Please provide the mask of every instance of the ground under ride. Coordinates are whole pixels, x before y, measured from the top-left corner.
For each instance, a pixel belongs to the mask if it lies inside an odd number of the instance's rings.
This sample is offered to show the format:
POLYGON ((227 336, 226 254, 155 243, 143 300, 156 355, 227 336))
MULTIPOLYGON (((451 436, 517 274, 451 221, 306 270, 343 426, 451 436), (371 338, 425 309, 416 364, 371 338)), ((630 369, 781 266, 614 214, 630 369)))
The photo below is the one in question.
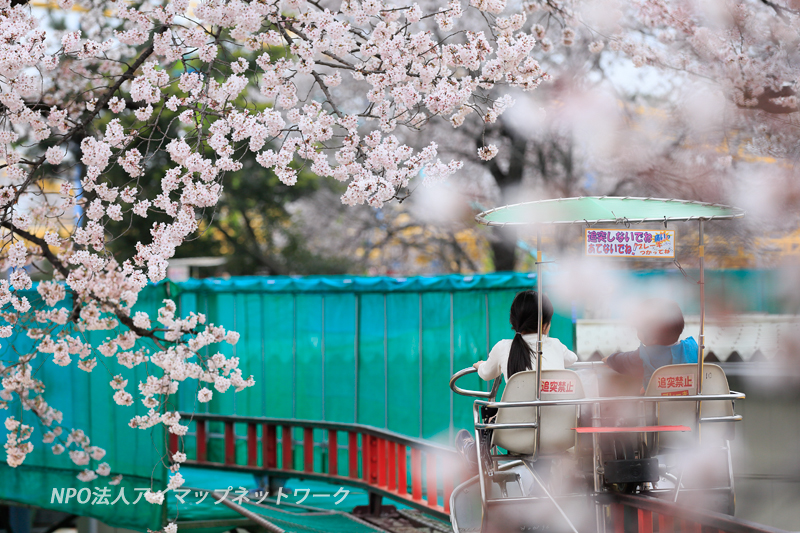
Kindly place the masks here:
MULTIPOLYGON (((458 486, 451 496, 451 522, 456 532, 542 531, 604 531, 623 519, 612 516, 610 504, 616 494, 639 494, 733 516, 735 501, 730 449, 734 423, 742 418, 734 413, 734 401, 745 395, 731 390, 721 367, 704 363, 704 223, 713 220, 728 220, 745 216, 742 210, 721 205, 668 199, 601 197, 583 197, 515 204, 478 214, 477 221, 491 226, 532 225, 537 233, 537 283, 539 296, 543 294, 541 229, 555 225, 585 225, 587 255, 622 257, 674 257, 674 232, 668 229, 669 222, 697 220, 699 232, 699 281, 700 315, 698 364, 671 365, 658 368, 641 396, 639 379, 618 374, 600 362, 576 363, 571 369, 517 372, 510 378, 499 402, 496 397, 501 377, 496 378, 489 392, 465 390, 456 384, 458 379, 476 371, 472 368, 461 370, 451 377, 450 386, 455 393, 476 397, 473 408, 475 437, 479 456, 479 475, 458 486), (496 419, 489 419, 487 411, 497 409, 496 419), (658 224, 658 229, 631 230, 658 224)), ((541 297, 536 352, 540 369, 542 353, 541 297)))

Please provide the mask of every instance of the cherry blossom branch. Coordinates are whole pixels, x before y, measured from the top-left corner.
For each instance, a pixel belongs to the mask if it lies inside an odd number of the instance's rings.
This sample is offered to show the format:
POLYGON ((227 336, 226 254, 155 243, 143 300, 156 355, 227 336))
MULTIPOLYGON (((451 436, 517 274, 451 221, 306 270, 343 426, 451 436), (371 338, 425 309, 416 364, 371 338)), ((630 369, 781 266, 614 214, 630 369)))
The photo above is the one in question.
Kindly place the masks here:
MULTIPOLYGON (((139 55, 137 59, 129 68, 105 94, 100 99, 95 107, 84 120, 61 138, 57 144, 59 146, 67 142, 71 139, 80 131, 84 131, 88 125, 96 116, 108 103, 116 91, 121 87, 123 83, 130 80, 138 69, 154 51, 152 44, 139 55)), ((29 170, 27 178, 19 188, 14 199, 14 204, 28 186, 35 181, 35 173, 42 165, 46 160, 46 156, 42 155, 33 163, 33 167, 29 170)))
POLYGON ((31 233, 15 227, 9 220, 0 220, 0 226, 39 246, 43 257, 66 279, 69 274, 69 270, 60 259, 55 256, 49 248, 49 244, 43 239, 31 233))

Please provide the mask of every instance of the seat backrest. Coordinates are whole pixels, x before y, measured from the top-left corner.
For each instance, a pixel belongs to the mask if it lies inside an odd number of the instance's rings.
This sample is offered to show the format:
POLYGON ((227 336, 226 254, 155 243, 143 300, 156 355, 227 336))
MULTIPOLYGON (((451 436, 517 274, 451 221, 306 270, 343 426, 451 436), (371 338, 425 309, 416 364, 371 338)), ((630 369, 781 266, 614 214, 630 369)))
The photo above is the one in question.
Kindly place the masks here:
MULTIPOLYGON (((658 423, 662 425, 684 425, 692 428, 692 432, 667 432, 659 434, 659 447, 672 449, 690 447, 696 443, 696 403, 688 401, 660 402, 658 409, 658 423)), ((648 385, 645 395, 653 397, 695 395, 697 390, 697 364, 680 364, 660 367, 653 374, 648 385)), ((724 371, 717 365, 704 363, 703 395, 729 394, 730 390, 724 371)), ((721 443, 733 437, 733 422, 707 422, 702 425, 701 442, 705 444, 721 443)), ((702 417, 733 416, 733 403, 729 401, 705 401, 700 403, 702 417)))
MULTIPOLYGON (((577 406, 566 405, 541 407, 540 454, 549 455, 563 452, 575 445, 575 433, 574 429, 577 425, 577 406)), ((543 370, 542 375, 542 400, 580 399, 584 397, 583 386, 577 374, 570 370, 543 370)), ((503 448, 514 454, 525 455, 533 455, 536 438, 536 429, 507 429, 493 431, 493 444, 503 448)), ((536 371, 517 372, 508 380, 502 398, 502 402, 535 401, 537 381, 536 371)), ((518 408, 502 408, 498 410, 497 423, 536 422, 536 409, 532 406, 518 408)))

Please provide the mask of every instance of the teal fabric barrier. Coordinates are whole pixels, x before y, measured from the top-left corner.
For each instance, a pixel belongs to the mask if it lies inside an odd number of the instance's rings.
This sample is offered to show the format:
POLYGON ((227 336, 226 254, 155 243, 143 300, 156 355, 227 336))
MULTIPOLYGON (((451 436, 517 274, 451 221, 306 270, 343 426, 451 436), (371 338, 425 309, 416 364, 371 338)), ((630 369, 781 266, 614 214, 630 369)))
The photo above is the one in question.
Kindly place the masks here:
MULTIPOLYGON (((186 386, 181 389, 179 405, 184 410, 205 409, 211 412, 362 423, 441 442, 450 442, 455 431, 471 424, 471 400, 451 393, 447 385, 451 374, 483 358, 496 341, 513 336, 508 320, 510 304, 517 292, 535 287, 535 276, 517 272, 474 276, 451 276, 400 278, 322 277, 296 278, 247 278, 190 280, 179 285, 176 298, 182 315, 190 311, 207 312, 209 321, 238 331, 243 335, 237 345, 223 347, 224 353, 239 357, 244 375, 253 374, 258 385, 237 394, 216 395, 209 404, 196 405, 195 390, 186 386)), ((570 347, 574 344, 571 310, 560 310, 551 331, 570 347)), ((486 388, 486 384, 473 376, 465 385, 486 388)))
POLYGON ((330 293, 336 292, 347 293, 420 292, 466 290, 490 290, 528 288, 535 286, 535 274, 507 272, 466 276, 457 274, 434 276, 400 277, 316 276, 279 276, 275 277, 245 276, 224 279, 218 278, 190 279, 179 284, 181 291, 230 292, 243 293, 241 292, 330 293))
MULTIPOLYGON (((8 410, 0 411, 0 435, 5 443, 5 429, 2 425, 7 416, 11 416, 34 428, 30 441, 36 446, 20 467, 12 468, 6 464, 5 450, 0 449, 0 500, 22 503, 97 518, 110 525, 141 530, 161 528, 163 507, 146 502, 135 489, 162 490, 166 484, 166 470, 157 467, 166 444, 163 426, 144 431, 131 429, 127 424, 133 416, 146 414, 148 410, 136 397, 137 383, 146 378, 144 364, 129 369, 95 351, 90 355, 98 360, 91 374, 79 369, 76 363, 77 355, 72 355, 73 362, 65 367, 57 366, 47 354, 38 354, 32 362, 36 378, 45 382, 43 397, 49 404, 63 413, 61 442, 65 441, 71 428, 82 429, 91 439, 91 443, 106 450, 106 455, 100 460, 91 460, 87 466, 77 466, 70 459, 67 451, 57 456, 51 452, 51 444, 42 444, 41 439, 46 429, 30 411, 24 411, 17 399, 11 400, 8 410), (96 469, 102 461, 110 464, 112 475, 123 474, 121 485, 107 487, 108 478, 101 477, 91 482, 81 482, 75 476, 86 468, 96 469), (129 381, 126 389, 134 395, 135 403, 129 407, 117 405, 112 398, 114 392, 108 384, 118 373, 129 381), (69 489, 83 492, 67 499, 69 489), (123 498, 114 505, 109 504, 123 491, 123 498), (102 494, 106 486, 110 492, 102 494)), ((11 338, 1 340, 0 361, 7 363, 17 358, 19 353, 30 353, 36 350, 36 342, 16 330, 11 338)), ((135 310, 144 310, 154 316, 166 293, 166 284, 150 287, 142 293, 135 310)), ((96 346, 118 333, 111 331, 87 331, 82 333, 71 332, 96 346)), ((40 305, 40 297, 34 289, 24 293, 34 306, 40 305)), ((62 305, 71 307, 69 300, 62 305)), ((144 342, 139 345, 152 348, 144 342)))
MULTIPOLYGON (((452 373, 484 358, 495 342, 513 335, 508 320, 509 306, 516 292, 535 287, 535 276, 524 273, 501 273, 475 276, 447 276, 407 278, 307 277, 209 279, 151 285, 142 292, 137 308, 153 315, 165 297, 177 301, 181 316, 192 311, 206 313, 210 322, 241 332, 240 340, 234 347, 225 343, 205 350, 211 356, 214 349, 239 358, 244 376, 253 375, 257 385, 238 393, 215 394, 210 404, 196 402, 197 382, 182 382, 175 406, 185 411, 354 422, 383 427, 408 435, 449 443, 455 431, 471 425, 471 399, 451 394, 447 384, 452 373)), ((64 412, 64 426, 84 429, 98 446, 106 448, 113 471, 125 475, 125 486, 164 488, 167 473, 157 465, 165 444, 163 429, 136 431, 126 425, 133 415, 147 412, 139 400, 131 407, 116 406, 108 382, 118 373, 128 379, 130 393, 144 374, 141 365, 132 371, 97 353, 98 365, 90 375, 72 365, 62 368, 48 360, 37 370, 48 386, 45 399, 64 412)), ((166 509, 145 503, 118 508, 51 504, 52 488, 103 487, 102 479, 85 485, 74 478, 84 467, 73 466, 66 455, 55 456, 40 441, 43 429, 13 401, 8 411, 0 411, 0 423, 11 414, 36 427, 32 440, 37 448, 17 470, 6 467, 4 451, 0 450, 0 500, 60 509, 97 518, 110 525, 141 530, 159 529, 166 509)), ((735 312, 782 312, 779 274, 770 271, 716 271, 706 273, 708 295, 736 296, 735 312)), ((688 315, 697 311, 696 286, 676 271, 628 272, 626 289, 643 294, 664 283, 688 315)), ((573 309, 557 308, 550 334, 574 348, 573 309)), ((32 341, 22 334, 0 341, 0 360, 9 361, 33 349, 32 341)), ((222 439, 213 439, 208 451, 210 460, 223 460, 222 439)), ((464 380, 465 387, 486 389, 487 385, 475 376, 464 380)), ((85 332, 96 346, 111 332, 85 332)), ((190 436, 184 440, 189 452, 195 444, 190 436)), ((324 450, 319 450, 314 461, 325 461, 324 450)), ((222 426, 212 423, 210 431, 222 433, 222 426)), ((244 440, 237 441, 238 453, 244 453, 244 440)), ((37 303, 39 296, 30 290, 29 299, 37 303)), ((245 430, 237 424, 236 432, 243 436, 245 430)))

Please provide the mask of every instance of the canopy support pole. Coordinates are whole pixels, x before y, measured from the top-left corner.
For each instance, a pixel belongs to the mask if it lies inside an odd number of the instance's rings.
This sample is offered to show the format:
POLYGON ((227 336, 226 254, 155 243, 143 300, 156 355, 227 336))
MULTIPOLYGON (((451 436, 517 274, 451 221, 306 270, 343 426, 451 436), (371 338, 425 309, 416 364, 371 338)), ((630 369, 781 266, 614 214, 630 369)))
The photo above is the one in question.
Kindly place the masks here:
MULTIPOLYGON (((537 258, 536 262, 537 280, 537 304, 538 310, 537 339, 536 356, 537 362, 536 366, 537 374, 536 399, 537 401, 541 400, 541 386, 542 376, 541 372, 542 364, 542 337, 543 319, 542 315, 543 309, 543 288, 542 265, 542 248, 541 229, 537 226, 537 239, 536 243, 537 258)), ((538 457, 540 440, 541 416, 540 407, 536 407, 536 420, 537 424, 536 435, 536 440, 534 450, 534 460, 538 457)))
MULTIPOLYGON (((702 394, 704 371, 703 367, 704 363, 704 347, 705 306, 704 249, 704 219, 700 218, 699 221, 699 274, 700 296, 700 326, 698 348, 697 377, 697 396, 702 394)), ((699 443, 701 436, 700 420, 701 418, 701 402, 697 400, 696 407, 696 415, 697 437, 699 443)))

